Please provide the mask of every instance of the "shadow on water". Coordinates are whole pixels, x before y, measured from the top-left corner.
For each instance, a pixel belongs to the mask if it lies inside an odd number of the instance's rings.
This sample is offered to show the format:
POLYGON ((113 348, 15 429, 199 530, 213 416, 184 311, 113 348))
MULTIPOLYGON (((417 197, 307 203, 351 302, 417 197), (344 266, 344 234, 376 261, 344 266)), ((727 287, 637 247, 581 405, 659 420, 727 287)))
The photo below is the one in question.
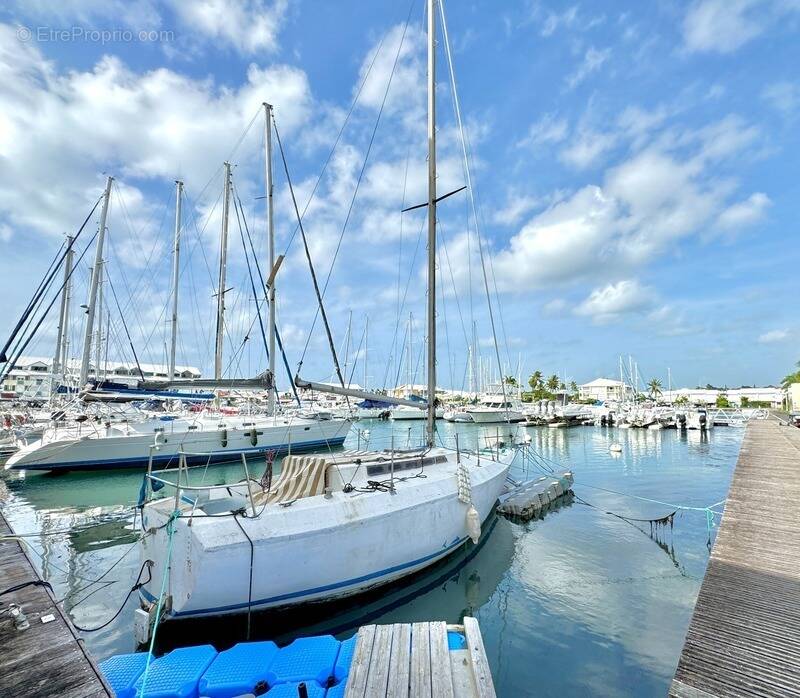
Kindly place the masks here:
MULTIPOLYGON (((371 623, 409 622, 437 619, 457 624, 465 615, 473 614, 489 600, 511 565, 514 553, 514 538, 511 523, 493 515, 486 524, 477 545, 467 544, 454 554, 427 569, 397 581, 345 599, 263 611, 254 611, 251 615, 251 640, 271 639, 283 645, 298 636, 322 634, 349 635, 359 626, 371 623)), ((158 627, 157 652, 161 653, 188 644, 212 643, 219 651, 246 639, 247 613, 209 618, 169 621, 158 627)))

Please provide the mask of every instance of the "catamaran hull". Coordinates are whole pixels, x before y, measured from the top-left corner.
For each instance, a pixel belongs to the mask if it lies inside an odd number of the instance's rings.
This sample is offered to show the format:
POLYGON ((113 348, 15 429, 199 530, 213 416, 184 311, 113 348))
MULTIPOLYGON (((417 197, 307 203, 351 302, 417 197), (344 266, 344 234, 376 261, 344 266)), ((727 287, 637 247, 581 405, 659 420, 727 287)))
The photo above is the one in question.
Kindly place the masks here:
MULTIPOLYGON (((422 485, 397 486, 397 493, 379 492, 354 496, 338 492, 329 498, 321 496, 296 501, 289 507, 271 506, 256 519, 236 517, 195 518, 190 527, 185 517, 177 518, 170 564, 168 616, 172 618, 218 615, 334 599, 357 594, 424 569, 456 551, 467 542, 466 505, 457 499, 455 469, 450 477, 422 485)), ((492 512, 505 481, 508 466, 488 460, 481 468, 472 469, 472 501, 483 522, 492 512)), ((165 522, 146 513, 144 525, 158 530, 143 540, 143 559, 154 560, 151 583, 139 591, 145 607, 157 600, 168 548, 165 528, 156 528, 165 522)))
POLYGON ((46 443, 34 442, 19 450, 6 464, 6 469, 23 470, 100 470, 147 467, 151 450, 155 467, 176 466, 179 453, 183 451, 189 464, 230 461, 244 454, 253 456, 273 450, 277 455, 314 449, 341 446, 345 440, 350 424, 342 420, 327 420, 311 423, 263 426, 209 431, 185 431, 173 433, 166 431, 158 434, 158 447, 153 449, 157 434, 140 433, 100 438, 87 437, 46 443))

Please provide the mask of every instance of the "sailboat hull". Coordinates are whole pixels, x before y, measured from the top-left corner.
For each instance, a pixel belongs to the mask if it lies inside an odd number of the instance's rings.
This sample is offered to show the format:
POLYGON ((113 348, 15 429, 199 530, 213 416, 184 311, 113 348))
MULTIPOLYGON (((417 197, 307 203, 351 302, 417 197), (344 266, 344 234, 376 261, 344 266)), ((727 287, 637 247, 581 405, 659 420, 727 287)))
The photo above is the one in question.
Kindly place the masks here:
POLYGON ((5 469, 26 470, 98 470, 147 467, 152 449, 154 467, 176 466, 179 453, 183 451, 189 464, 228 461, 244 455, 255 455, 273 450, 277 456, 288 451, 296 452, 342 445, 351 424, 344 420, 294 420, 278 421, 254 419, 244 422, 240 419, 223 430, 216 423, 213 429, 187 429, 185 424, 173 428, 170 422, 158 422, 136 425, 129 429, 118 426, 96 429, 86 426, 81 433, 66 431, 60 439, 58 433, 34 442, 22 448, 7 461, 5 469))
MULTIPOLYGON (((257 518, 225 517, 195 518, 190 527, 187 516, 176 519, 168 588, 168 615, 174 618, 224 614, 333 599, 356 594, 420 570, 448 556, 467 542, 466 505, 458 500, 456 466, 444 463, 425 470, 426 477, 397 483, 395 495, 388 492, 354 493, 335 492, 330 497, 320 496, 297 500, 291 506, 269 505, 257 518), (252 541, 252 584, 251 588, 251 542, 252 541)), ((165 528, 158 528, 169 514, 168 506, 158 511, 145 511, 145 527, 158 529, 143 541, 143 559, 153 559, 152 581, 139 592, 146 605, 156 600, 168 550, 165 528)), ((490 515, 504 484, 509 465, 483 459, 480 466, 470 468, 472 500, 482 522, 490 515)))

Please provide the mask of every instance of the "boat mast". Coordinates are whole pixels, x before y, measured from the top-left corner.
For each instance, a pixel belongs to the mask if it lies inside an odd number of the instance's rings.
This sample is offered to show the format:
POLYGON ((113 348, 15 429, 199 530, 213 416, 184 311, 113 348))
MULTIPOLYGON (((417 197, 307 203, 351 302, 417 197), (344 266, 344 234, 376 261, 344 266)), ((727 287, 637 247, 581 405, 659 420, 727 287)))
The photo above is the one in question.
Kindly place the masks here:
POLYGON ((433 447, 435 442, 436 354, 436 281, 435 277, 436 237, 436 114, 435 85, 436 87, 435 60, 436 0, 427 0, 427 35, 428 62, 427 75, 428 109, 427 131, 428 147, 428 235, 427 248, 428 254, 427 277, 427 318, 428 322, 427 369, 428 378, 426 438, 428 447, 433 447))
POLYGON ((66 337, 68 332, 67 326, 70 300, 70 284, 73 262, 73 236, 67 236, 67 252, 64 265, 64 276, 55 351, 52 369, 51 392, 57 392, 56 379, 59 373, 65 370, 67 361, 66 337))
POLYGON ((178 321, 178 294, 179 276, 182 199, 183 182, 176 179, 176 206, 173 251, 172 284, 172 305, 171 328, 171 337, 168 368, 168 375, 170 379, 175 378, 177 333, 178 321))
POLYGON ((215 380, 222 379, 224 322, 225 306, 224 299, 226 279, 227 244, 230 195, 231 171, 230 163, 224 162, 224 186, 222 220, 222 225, 220 245, 219 281, 217 297, 217 313, 215 359, 215 380))
MULTIPOLYGON (((275 289, 275 254, 273 208, 272 138, 271 133, 272 105, 263 102, 265 113, 265 181, 267 202, 268 252, 269 256, 270 280, 268 291, 268 353, 269 369, 274 381, 275 371, 275 348, 276 326, 275 289)), ((268 396, 268 415, 275 415, 275 398, 276 388, 272 388, 268 396)))
POLYGON ((365 391, 367 390, 368 368, 368 336, 369 320, 368 315, 365 318, 365 333, 364 356, 364 383, 363 387, 365 391))
POLYGON ((83 389, 88 379, 89 367, 92 344, 92 340, 98 288, 101 271, 103 247, 110 197, 110 193, 113 177, 108 176, 106 184, 96 246, 95 259, 91 277, 90 290, 87 306, 87 315, 79 379, 79 387, 83 389))
POLYGON ((95 362, 95 378, 98 384, 102 379, 101 373, 102 351, 103 315, 103 263, 101 260, 98 272, 98 294, 97 303, 98 307, 97 322, 97 328, 95 334, 95 353, 96 357, 95 362))

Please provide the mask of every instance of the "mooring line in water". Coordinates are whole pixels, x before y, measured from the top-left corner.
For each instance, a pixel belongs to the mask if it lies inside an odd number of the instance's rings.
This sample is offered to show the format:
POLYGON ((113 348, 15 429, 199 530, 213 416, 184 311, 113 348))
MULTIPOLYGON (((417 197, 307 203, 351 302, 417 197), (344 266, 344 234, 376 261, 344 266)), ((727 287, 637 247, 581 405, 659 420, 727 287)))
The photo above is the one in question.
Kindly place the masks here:
POLYGON ((578 483, 577 481, 573 484, 578 484, 593 489, 617 495, 657 504, 668 507, 674 510, 670 515, 656 519, 634 519, 617 514, 613 512, 604 512, 626 520, 636 520, 653 523, 663 520, 671 519, 677 511, 696 511, 705 513, 706 517, 707 529, 710 537, 712 528, 716 527, 715 516, 721 516, 723 512, 716 511, 715 508, 725 503, 726 499, 721 500, 713 504, 703 507, 679 505, 637 495, 613 490, 594 485, 590 485, 586 483, 578 483))

